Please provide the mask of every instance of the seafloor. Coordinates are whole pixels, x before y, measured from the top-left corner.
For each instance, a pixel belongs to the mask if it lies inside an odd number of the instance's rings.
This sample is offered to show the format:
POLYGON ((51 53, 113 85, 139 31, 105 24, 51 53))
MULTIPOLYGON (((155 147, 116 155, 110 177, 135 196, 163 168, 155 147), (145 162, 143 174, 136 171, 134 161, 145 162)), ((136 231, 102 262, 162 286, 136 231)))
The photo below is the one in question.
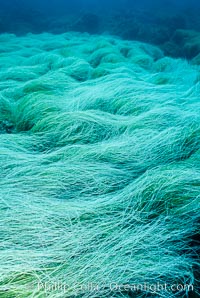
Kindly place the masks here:
POLYGON ((6 34, 0 36, 0 193, 1 197, 0 214, 1 227, 0 260, 0 298, 82 297, 86 298, 125 297, 189 297, 188 292, 154 288, 154 292, 144 289, 135 292, 132 288, 109 287, 111 285, 154 284, 181 285, 194 284, 194 291, 198 293, 199 249, 196 241, 199 233, 200 188, 200 76, 199 55, 191 61, 166 57, 158 47, 139 42, 122 40, 115 37, 74 33, 56 35, 46 34, 37 35, 29 34, 22 37, 6 34), (89 284, 98 285, 98 289, 90 288, 89 284))

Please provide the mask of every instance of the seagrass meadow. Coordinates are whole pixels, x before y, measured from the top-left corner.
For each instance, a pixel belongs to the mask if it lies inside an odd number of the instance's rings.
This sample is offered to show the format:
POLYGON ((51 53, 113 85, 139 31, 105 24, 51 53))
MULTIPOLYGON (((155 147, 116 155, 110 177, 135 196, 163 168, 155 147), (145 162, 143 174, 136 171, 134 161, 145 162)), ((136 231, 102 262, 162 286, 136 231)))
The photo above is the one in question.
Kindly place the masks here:
POLYGON ((151 291, 116 288, 111 290, 110 284, 127 285, 149 283, 193 285, 195 296, 199 293, 199 266, 200 176, 200 67, 198 62, 166 57, 159 48, 146 43, 122 40, 114 36, 67 33, 56 35, 45 33, 37 35, 29 34, 19 37, 9 34, 0 34, 0 226, 0 298, 7 298, 70 298, 169 297, 193 297, 189 291, 172 291, 165 289, 151 291), (98 291, 91 290, 86 284, 100 285, 98 291), (67 284, 64 292, 62 287, 52 288, 56 283, 67 284))

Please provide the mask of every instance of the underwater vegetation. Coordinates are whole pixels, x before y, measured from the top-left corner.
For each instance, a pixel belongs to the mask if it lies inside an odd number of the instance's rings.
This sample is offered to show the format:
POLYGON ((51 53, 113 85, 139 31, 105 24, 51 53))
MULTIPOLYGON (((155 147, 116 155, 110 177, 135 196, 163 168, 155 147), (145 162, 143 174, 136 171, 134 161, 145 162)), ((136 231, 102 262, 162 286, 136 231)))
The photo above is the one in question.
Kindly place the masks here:
POLYGON ((163 50, 165 55, 175 57, 180 57, 188 59, 192 59, 199 53, 200 11, 200 4, 195 0, 184 0, 180 1, 170 0, 108 0, 85 0, 87 1, 79 0, 68 1, 62 0, 53 0, 49 1, 41 0, 28 1, 22 0, 11 0, 7 1, 1 1, 0 10, 0 33, 13 33, 19 36, 31 32, 36 34, 46 32, 56 34, 60 34, 71 31, 94 34, 107 34, 119 36, 121 38, 131 40, 136 40, 153 44, 158 46, 163 50))
POLYGON ((152 293, 144 289, 136 292, 115 287, 111 289, 109 284, 141 284, 145 283, 176 284, 193 284, 195 294, 199 293, 199 260, 200 188, 200 68, 199 63, 167 57, 159 48, 142 42, 122 40, 112 36, 71 33, 56 35, 46 33, 37 35, 29 34, 19 37, 9 34, 0 35, 0 222, 1 226, 0 259, 0 298, 80 297, 84 298, 129 297, 193 297, 186 291, 156 290, 152 293), (87 287, 88 283, 100 285, 98 292, 87 287), (51 288, 55 283, 68 284, 64 292, 63 287, 51 288))
POLYGON ((181 56, 186 58, 190 61, 192 58, 192 63, 199 64, 200 44, 200 33, 196 31, 192 30, 176 30, 172 37, 170 41, 165 43, 163 47, 168 54, 174 56, 179 57, 181 56))

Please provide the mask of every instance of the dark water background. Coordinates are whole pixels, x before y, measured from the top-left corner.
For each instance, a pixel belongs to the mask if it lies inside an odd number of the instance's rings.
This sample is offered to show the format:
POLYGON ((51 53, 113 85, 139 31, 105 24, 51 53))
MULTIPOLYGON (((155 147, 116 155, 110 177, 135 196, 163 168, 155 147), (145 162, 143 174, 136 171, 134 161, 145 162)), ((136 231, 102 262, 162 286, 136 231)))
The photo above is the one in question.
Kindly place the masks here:
POLYGON ((74 31, 87 32, 93 34, 98 34, 105 33, 117 35, 126 39, 134 39, 152 43, 162 47, 173 56, 185 56, 189 58, 194 56, 200 50, 195 48, 195 53, 182 51, 182 37, 177 36, 177 30, 191 30, 200 31, 200 1, 196 0, 184 0, 180 1, 176 0, 47 0, 0 0, 0 33, 9 32, 14 33, 18 35, 22 35, 28 32, 37 33, 45 32, 60 33, 68 31, 74 31))

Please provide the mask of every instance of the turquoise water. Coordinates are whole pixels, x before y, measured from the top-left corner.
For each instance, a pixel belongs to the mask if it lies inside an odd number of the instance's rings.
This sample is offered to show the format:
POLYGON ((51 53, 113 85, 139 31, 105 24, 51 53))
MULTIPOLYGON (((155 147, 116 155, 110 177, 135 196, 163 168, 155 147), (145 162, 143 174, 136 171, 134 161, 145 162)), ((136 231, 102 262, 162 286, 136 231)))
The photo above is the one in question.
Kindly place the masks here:
POLYGON ((143 34, 141 40, 113 35, 109 32, 70 32, 18 33, 3 32, 0 36, 0 222, 0 297, 5 298, 81 297, 85 298, 124 297, 192 297, 199 294, 199 218, 200 196, 200 106, 199 102, 200 76, 199 35, 198 30, 174 28, 173 38, 161 44, 150 43, 143 34))

